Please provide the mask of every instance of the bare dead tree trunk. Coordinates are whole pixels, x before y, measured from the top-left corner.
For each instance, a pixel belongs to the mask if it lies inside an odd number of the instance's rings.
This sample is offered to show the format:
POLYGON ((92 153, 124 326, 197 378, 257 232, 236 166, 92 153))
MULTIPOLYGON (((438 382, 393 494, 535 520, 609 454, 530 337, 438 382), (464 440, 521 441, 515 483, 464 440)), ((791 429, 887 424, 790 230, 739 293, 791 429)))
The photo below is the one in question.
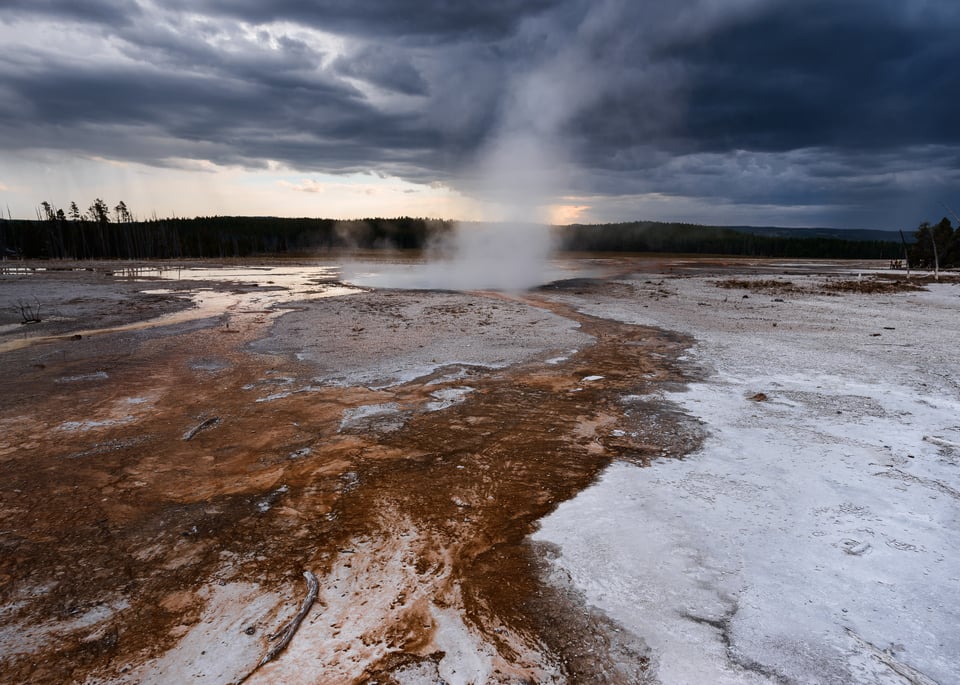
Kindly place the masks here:
POLYGON ((902 230, 899 231, 901 241, 903 257, 903 261, 907 271, 907 279, 911 278, 910 277, 910 267, 909 254, 906 241, 902 230))
POLYGON ((935 236, 932 228, 930 232, 931 241, 933 248, 935 280, 939 282, 939 265, 938 254, 935 236))

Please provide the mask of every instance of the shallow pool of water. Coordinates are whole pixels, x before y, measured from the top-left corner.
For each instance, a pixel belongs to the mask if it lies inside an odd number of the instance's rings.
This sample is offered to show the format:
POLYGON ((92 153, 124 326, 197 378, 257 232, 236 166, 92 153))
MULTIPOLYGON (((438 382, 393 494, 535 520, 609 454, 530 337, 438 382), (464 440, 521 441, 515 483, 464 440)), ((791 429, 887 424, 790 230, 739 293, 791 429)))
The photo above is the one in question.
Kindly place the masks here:
POLYGON ((138 282, 150 283, 161 287, 144 288, 141 293, 159 295, 175 295, 191 301, 193 306, 185 309, 122 325, 73 331, 55 336, 41 335, 0 342, 0 352, 26 347, 30 345, 74 335, 89 336, 111 332, 142 330, 221 316, 224 325, 229 326, 232 317, 248 314, 265 314, 276 315, 293 302, 347 295, 362 291, 358 288, 343 285, 335 280, 339 273, 339 267, 326 265, 302 266, 189 267, 127 267, 114 269, 110 272, 115 279, 132 279, 138 282), (161 286, 166 281, 196 281, 197 287, 172 289, 161 286), (229 288, 229 284, 237 284, 235 289, 229 288))

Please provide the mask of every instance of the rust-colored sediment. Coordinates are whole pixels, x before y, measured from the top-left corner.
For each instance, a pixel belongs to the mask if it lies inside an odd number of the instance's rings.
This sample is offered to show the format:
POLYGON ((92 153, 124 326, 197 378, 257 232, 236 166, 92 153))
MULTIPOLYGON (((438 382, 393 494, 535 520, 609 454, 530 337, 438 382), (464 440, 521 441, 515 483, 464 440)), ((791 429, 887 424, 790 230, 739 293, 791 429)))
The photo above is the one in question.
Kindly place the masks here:
POLYGON ((383 390, 326 387, 258 403, 250 389, 270 378, 310 378, 310 369, 294 360, 251 353, 245 344, 268 331, 268 316, 250 316, 233 329, 209 328, 164 337, 107 339, 88 352, 53 355, 34 365, 26 352, 7 353, 3 362, 0 531, 0 592, 7 626, 55 623, 62 627, 102 606, 118 609, 94 630, 55 630, 28 653, 2 656, 1 682, 81 682, 92 674, 109 681, 164 653, 202 614, 201 589, 216 583, 228 567, 231 581, 251 582, 278 593, 300 586, 302 569, 310 568, 321 580, 350 568, 351 546, 386 547, 407 533, 413 583, 424 592, 401 592, 384 611, 384 624, 362 636, 375 656, 356 677, 390 683, 397 667, 439 660, 430 607, 452 607, 501 654, 499 678, 533 679, 536 671, 503 635, 519 635, 575 683, 639 682, 645 658, 571 594, 541 581, 548 549, 533 549, 525 539, 540 518, 587 486, 614 457, 637 461, 690 450, 697 432, 653 401, 622 401, 628 395, 644 396, 685 379, 676 360, 689 341, 662 331, 593 318, 532 295, 522 300, 578 321, 595 342, 559 364, 529 363, 499 370, 468 369, 466 378, 445 381, 442 374, 383 390), (344 411, 361 405, 396 403, 405 421, 399 424, 372 417, 343 427, 344 411), (424 411, 434 391, 465 384, 474 389, 459 404, 437 411, 424 411), (184 433, 213 416, 220 420, 185 441, 184 433), (197 366, 198 357, 217 363, 197 366))

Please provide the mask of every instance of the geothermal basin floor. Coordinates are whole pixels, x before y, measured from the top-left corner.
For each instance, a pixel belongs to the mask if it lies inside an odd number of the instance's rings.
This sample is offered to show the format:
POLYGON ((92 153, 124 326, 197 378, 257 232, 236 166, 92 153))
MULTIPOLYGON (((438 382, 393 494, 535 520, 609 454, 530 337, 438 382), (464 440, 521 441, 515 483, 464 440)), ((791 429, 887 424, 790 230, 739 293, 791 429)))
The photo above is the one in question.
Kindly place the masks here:
POLYGON ((957 336, 960 287, 952 281, 905 288, 901 276, 848 270, 845 265, 609 260, 604 277, 569 279, 526 293, 371 290, 342 284, 327 270, 295 292, 265 264, 260 280, 152 281, 148 273, 57 270, 0 274, 3 434, 0 440, 0 682, 495 683, 956 682, 958 532, 960 401, 950 346, 957 336), (319 578, 319 594, 287 649, 257 667, 306 594, 304 570, 319 578), (41 303, 41 322, 21 325, 18 304, 41 303))

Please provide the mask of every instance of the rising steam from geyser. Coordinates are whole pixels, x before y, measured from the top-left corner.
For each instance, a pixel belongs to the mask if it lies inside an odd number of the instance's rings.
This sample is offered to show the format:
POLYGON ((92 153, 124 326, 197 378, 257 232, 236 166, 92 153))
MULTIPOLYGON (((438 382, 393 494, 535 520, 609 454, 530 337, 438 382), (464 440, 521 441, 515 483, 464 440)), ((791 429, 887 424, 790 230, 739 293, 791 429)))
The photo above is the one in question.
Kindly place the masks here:
POLYGON ((546 206, 553 183, 556 156, 549 153, 544 141, 528 132, 515 131, 500 136, 485 151, 479 169, 478 193, 483 197, 492 214, 485 222, 458 225, 446 244, 439 245, 436 251, 438 257, 425 264, 423 275, 434 288, 457 289, 492 289, 512 291, 525 290, 550 280, 550 259, 554 246, 546 212, 546 206))
POLYGON ((548 197, 554 167, 541 141, 532 136, 516 133, 499 137, 485 151, 477 170, 476 191, 490 208, 490 215, 485 221, 458 224, 453 231, 427 248, 427 262, 413 266, 381 265, 362 267, 358 265, 344 279, 357 284, 381 287, 415 289, 523 291, 552 280, 550 260, 554 245, 543 198, 548 197))
POLYGON ((376 269, 377 273, 350 279, 358 283, 386 287, 457 290, 491 289, 511 291, 525 290, 558 277, 551 273, 550 258, 554 248, 547 210, 563 182, 566 156, 562 142, 561 128, 573 115, 589 94, 589 87, 570 93, 571 80, 589 84, 589 61, 573 40, 529 72, 514 77, 508 84, 501 116, 489 139, 460 183, 487 208, 484 222, 460 224, 449 238, 434 247, 428 262, 413 269, 376 269))

